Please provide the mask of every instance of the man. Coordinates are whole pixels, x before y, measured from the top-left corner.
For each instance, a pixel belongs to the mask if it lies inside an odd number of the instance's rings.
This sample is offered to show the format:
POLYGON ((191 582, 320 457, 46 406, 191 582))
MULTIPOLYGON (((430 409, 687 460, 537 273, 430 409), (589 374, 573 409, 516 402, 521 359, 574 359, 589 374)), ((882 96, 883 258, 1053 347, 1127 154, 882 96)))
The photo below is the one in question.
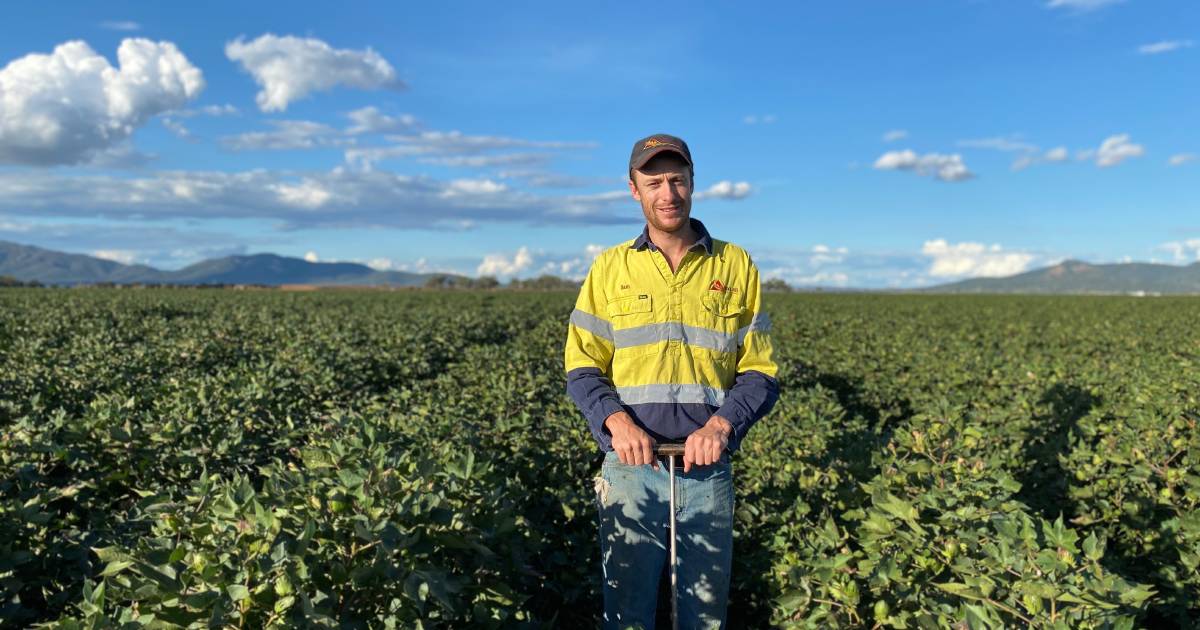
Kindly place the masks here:
POLYGON ((690 218, 694 170, 688 145, 676 137, 659 133, 635 142, 629 164, 629 185, 633 198, 640 203, 647 223, 640 237, 604 251, 594 262, 571 315, 565 352, 567 390, 588 421, 589 429, 606 456, 596 486, 600 518, 605 627, 653 627, 659 580, 668 559, 669 488, 666 471, 652 452, 655 444, 684 441, 683 471, 676 483, 679 627, 724 627, 732 554, 733 491, 730 458, 752 425, 770 410, 778 396, 767 315, 761 305, 759 273, 747 253, 735 245, 713 239, 701 222, 690 218))

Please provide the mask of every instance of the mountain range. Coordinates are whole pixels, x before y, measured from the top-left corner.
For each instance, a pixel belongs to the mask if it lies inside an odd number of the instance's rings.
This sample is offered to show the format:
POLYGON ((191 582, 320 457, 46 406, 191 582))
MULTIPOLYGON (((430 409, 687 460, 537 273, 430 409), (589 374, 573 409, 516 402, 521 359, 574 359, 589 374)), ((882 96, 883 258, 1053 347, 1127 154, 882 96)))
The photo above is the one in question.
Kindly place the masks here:
POLYGON ((423 274, 398 271, 380 271, 362 264, 342 262, 310 262, 304 259, 265 254, 230 256, 206 260, 172 271, 158 269, 144 265, 130 265, 86 255, 66 253, 0 240, 0 276, 8 276, 26 282, 35 280, 45 285, 71 285, 104 283, 127 284, 181 284, 185 285, 236 284, 282 285, 289 284, 380 286, 422 286, 431 276, 447 274, 423 274))
POLYGON ((975 278, 928 288, 922 292, 954 293, 1086 294, 1200 294, 1200 262, 1184 266, 1150 263, 1092 264, 1076 260, 1068 260, 1058 264, 1007 277, 997 278, 975 278))
MULTIPOLYGON (((363 264, 342 262, 318 262, 266 253, 208 259, 174 271, 162 270, 144 265, 130 265, 86 255, 66 253, 0 240, 0 275, 27 282, 35 280, 48 285, 71 285, 104 283, 127 284, 253 284, 277 286, 291 284, 359 286, 423 286, 430 277, 447 275, 375 270, 363 264)), ((1200 262, 1185 266, 1144 263, 1094 264, 1069 259, 1059 264, 1003 278, 976 278, 920 289, 919 292, 957 293, 1092 294, 1160 293, 1165 294, 1200 294, 1200 262)))

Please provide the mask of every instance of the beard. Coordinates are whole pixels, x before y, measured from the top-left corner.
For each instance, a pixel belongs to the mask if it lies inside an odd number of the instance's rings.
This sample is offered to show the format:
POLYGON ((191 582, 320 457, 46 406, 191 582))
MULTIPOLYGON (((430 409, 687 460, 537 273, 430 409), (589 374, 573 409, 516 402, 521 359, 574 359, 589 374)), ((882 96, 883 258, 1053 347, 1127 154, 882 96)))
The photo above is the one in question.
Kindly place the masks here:
POLYGON ((671 233, 686 229, 690 226, 690 203, 683 201, 677 203, 675 209, 665 214, 652 206, 648 207, 643 206, 643 212, 648 223, 654 228, 662 232, 671 233))

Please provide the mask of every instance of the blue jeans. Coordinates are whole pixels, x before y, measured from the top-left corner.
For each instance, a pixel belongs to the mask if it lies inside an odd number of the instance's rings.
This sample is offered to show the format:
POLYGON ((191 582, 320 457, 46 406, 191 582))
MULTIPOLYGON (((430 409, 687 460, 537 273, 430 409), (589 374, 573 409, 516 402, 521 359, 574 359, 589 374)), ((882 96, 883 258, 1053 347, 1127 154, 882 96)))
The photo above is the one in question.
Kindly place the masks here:
MULTIPOLYGON (((615 452, 607 452, 596 485, 603 574, 604 628, 654 627, 659 580, 669 559, 669 477, 665 458, 656 472, 649 465, 633 466, 622 464, 615 452)), ((695 468, 683 475, 681 457, 676 457, 676 533, 679 628, 724 628, 732 557, 732 532, 734 496, 729 453, 724 453, 717 464, 695 468)))

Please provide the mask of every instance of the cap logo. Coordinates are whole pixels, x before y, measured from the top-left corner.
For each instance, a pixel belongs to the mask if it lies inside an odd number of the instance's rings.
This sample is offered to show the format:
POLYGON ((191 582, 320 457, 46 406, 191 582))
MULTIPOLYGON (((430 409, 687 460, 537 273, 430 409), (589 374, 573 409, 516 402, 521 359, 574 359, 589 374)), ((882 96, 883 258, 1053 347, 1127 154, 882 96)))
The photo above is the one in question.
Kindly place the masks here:
POLYGON ((665 145, 670 146, 674 146, 673 144, 665 142, 656 138, 651 138, 645 142, 643 146, 643 150, 651 149, 652 148, 665 145))

